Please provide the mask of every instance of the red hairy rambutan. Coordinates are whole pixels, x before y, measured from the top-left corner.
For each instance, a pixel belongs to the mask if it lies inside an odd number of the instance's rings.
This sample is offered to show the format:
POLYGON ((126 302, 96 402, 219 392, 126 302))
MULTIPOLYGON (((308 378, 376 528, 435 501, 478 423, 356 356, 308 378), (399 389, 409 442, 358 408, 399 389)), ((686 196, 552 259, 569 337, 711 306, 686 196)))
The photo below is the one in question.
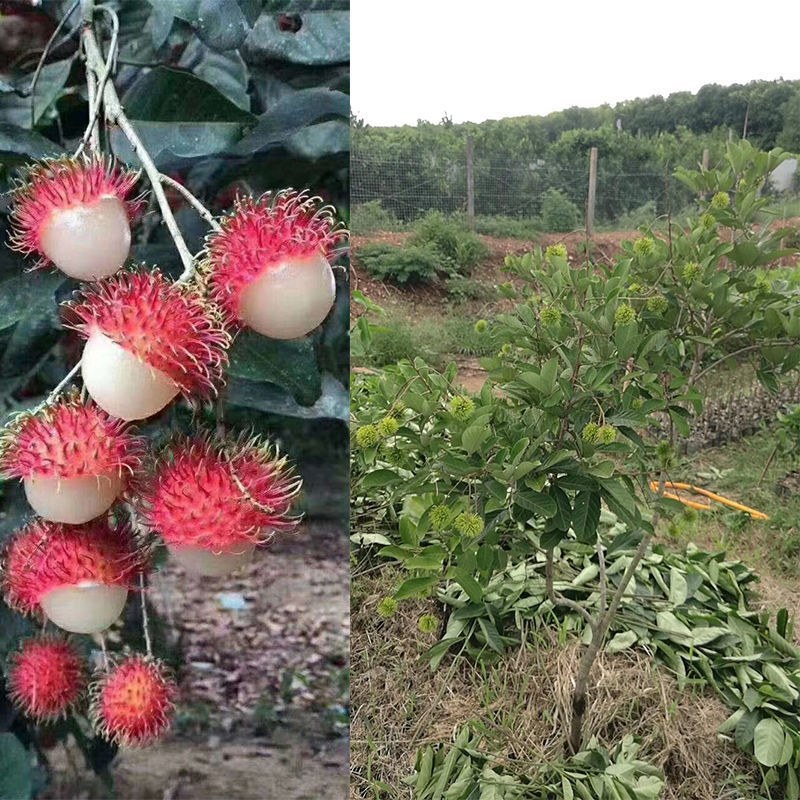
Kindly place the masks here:
POLYGON ((24 640, 18 652, 12 655, 8 678, 9 693, 12 700, 25 714, 37 721, 50 721, 63 717, 76 706, 85 691, 87 682, 85 662, 73 644, 63 639, 47 636, 24 640))
POLYGON ((144 205, 141 198, 127 200, 139 178, 139 173, 121 169, 111 161, 100 156, 78 158, 66 157, 44 160, 29 166, 12 194, 12 232, 10 243, 14 250, 39 256, 39 266, 51 263, 71 277, 81 280, 94 280, 111 275, 123 265, 129 254, 131 239, 130 223, 144 205))
POLYGON ((142 492, 141 515, 149 526, 160 533, 172 553, 181 564, 191 571, 207 575, 222 575, 248 562, 256 545, 270 540, 275 532, 293 527, 299 520, 291 515, 292 506, 302 483, 286 460, 269 443, 256 439, 217 443, 203 437, 188 439, 180 437, 165 449, 142 492))
POLYGON ((92 633, 108 628, 122 612, 129 589, 134 588, 137 578, 146 567, 146 556, 128 526, 110 527, 106 521, 99 519, 80 525, 66 525, 34 519, 15 535, 7 548, 3 573, 4 590, 6 602, 21 613, 32 614, 40 610, 56 625, 71 632, 92 633))
POLYGON ((194 288, 169 282, 158 270, 151 271, 124 272, 85 289, 78 298, 68 304, 68 313, 77 318, 71 325, 86 339, 82 359, 82 376, 88 392, 98 405, 113 416, 126 420, 143 419, 161 410, 180 392, 187 396, 212 394, 222 379, 231 335, 222 327, 218 312, 194 288))
POLYGON ((321 206, 321 200, 289 189, 275 193, 268 193, 258 199, 248 198, 238 199, 232 213, 221 220, 222 230, 209 234, 202 268, 211 296, 232 321, 252 328, 263 335, 278 339, 290 339, 305 335, 324 321, 335 300, 335 282, 330 262, 336 243, 348 235, 342 226, 335 223, 331 206, 321 206))
POLYGON ((126 480, 140 464, 144 453, 143 440, 125 430, 124 423, 111 417, 96 405, 84 406, 76 392, 36 413, 22 412, 0 433, 0 472, 5 479, 19 478, 23 480, 26 495, 35 512, 49 521, 77 524, 89 521, 108 510, 125 486, 126 480))
POLYGON ((155 660, 137 654, 126 658, 99 679, 90 689, 92 699, 91 714, 96 730, 109 740, 125 747, 141 747, 149 745, 162 736, 170 727, 178 691, 176 683, 164 665, 155 660))

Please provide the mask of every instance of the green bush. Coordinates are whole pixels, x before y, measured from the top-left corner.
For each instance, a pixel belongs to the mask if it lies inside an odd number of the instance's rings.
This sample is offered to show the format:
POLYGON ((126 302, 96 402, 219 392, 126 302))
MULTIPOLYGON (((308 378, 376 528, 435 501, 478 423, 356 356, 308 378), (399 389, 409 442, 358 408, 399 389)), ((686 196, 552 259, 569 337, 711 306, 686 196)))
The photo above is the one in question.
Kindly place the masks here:
POLYGON ((577 206, 572 202, 564 192, 552 187, 544 193, 542 201, 541 214, 544 229, 550 232, 566 232, 571 231, 579 227, 581 223, 581 213, 577 206))
POLYGON ((501 238, 513 238, 531 240, 536 239, 542 230, 541 220, 537 217, 522 219, 503 216, 478 216, 475 220, 475 229, 478 234, 501 238))
POLYGON ((473 279, 459 276, 455 276, 447 279, 446 286, 449 297, 456 303, 460 303, 470 300, 478 300, 487 301, 492 299, 496 296, 496 292, 492 286, 481 283, 473 279))
POLYGON ((373 277, 402 285, 434 281, 439 273, 449 265, 436 249, 430 246, 415 246, 402 247, 381 243, 369 243, 360 247, 357 255, 360 262, 373 277))
POLYGON ((401 228, 401 223, 391 211, 383 207, 380 200, 373 200, 353 207, 350 222, 351 231, 356 234, 368 234, 380 231, 395 231, 401 228))
POLYGON ((465 229, 461 222, 434 210, 414 224, 414 232, 410 240, 410 244, 422 247, 433 246, 453 267, 455 272, 466 274, 477 264, 488 256, 488 249, 477 235, 465 229))
POLYGON ((423 337, 417 327, 411 325, 404 320, 392 319, 380 326, 373 328, 372 337, 368 361, 372 366, 381 367, 396 363, 403 360, 412 360, 418 356, 425 357, 435 360, 434 355, 427 350, 423 341, 423 337))

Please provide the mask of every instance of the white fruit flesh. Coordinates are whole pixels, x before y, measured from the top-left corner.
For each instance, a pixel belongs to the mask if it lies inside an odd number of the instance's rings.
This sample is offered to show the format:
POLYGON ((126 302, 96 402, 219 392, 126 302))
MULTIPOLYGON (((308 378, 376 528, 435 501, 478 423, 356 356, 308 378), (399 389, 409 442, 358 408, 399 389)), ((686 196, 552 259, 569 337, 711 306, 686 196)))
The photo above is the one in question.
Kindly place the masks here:
POLYGON ((40 242, 43 252, 58 268, 69 276, 84 281, 100 279, 114 274, 125 262, 129 253, 131 241, 130 224, 124 204, 116 197, 105 197, 90 205, 76 205, 69 208, 53 211, 41 230, 40 242))
POLYGON ((100 407, 112 416, 128 421, 144 419, 163 409, 179 392, 179 388, 169 376, 145 363, 100 332, 96 331, 91 334, 84 347, 81 369, 83 380, 90 396, 100 407))
POLYGON ((124 482, 119 474, 108 473, 103 475, 68 478, 25 478, 23 482, 26 496, 30 505, 38 515, 49 521, 71 524, 81 524, 97 517, 109 509, 121 491, 124 482))
POLYGON ((324 321, 335 301, 335 280, 329 262, 319 254, 303 259, 289 259, 269 268, 242 291, 239 306, 239 316, 244 323, 263 335, 277 339, 291 339, 305 335, 324 321))
POLYGON ((215 577, 225 575, 237 570, 252 560, 254 545, 242 545, 227 551, 217 552, 197 547, 177 547, 169 546, 168 548, 175 561, 191 573, 211 577, 215 577))
POLYGON ((77 633, 94 633, 104 630, 114 623, 122 612, 127 598, 127 589, 120 586, 112 586, 88 582, 84 582, 77 585, 60 587, 47 593, 41 600, 41 607, 47 617, 57 626, 67 631, 77 633))

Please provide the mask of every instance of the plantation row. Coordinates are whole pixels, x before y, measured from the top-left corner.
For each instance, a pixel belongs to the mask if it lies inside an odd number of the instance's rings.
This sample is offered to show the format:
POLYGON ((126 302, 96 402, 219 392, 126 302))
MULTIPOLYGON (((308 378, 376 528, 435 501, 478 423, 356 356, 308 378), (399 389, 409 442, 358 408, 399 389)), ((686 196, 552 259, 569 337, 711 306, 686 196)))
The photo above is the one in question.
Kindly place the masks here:
MULTIPOLYGON (((464 658, 483 671, 496 670, 513 651, 530 646, 531 632, 554 627, 583 641, 570 683, 568 713, 555 733, 566 752, 563 762, 521 771, 506 759, 480 750, 486 720, 463 728, 452 748, 422 747, 410 782, 416 798, 521 797, 659 797, 665 777, 638 756, 639 745, 628 739, 604 750, 592 728, 596 662, 607 654, 643 649, 672 674, 679 687, 704 686, 717 693, 730 711, 720 733, 753 758, 766 796, 800 798, 800 656, 786 609, 770 618, 755 611, 749 587, 755 575, 741 563, 691 547, 676 553, 655 542, 659 534, 697 516, 675 489, 681 442, 701 434, 708 382, 739 364, 747 364, 768 392, 790 396, 796 386, 800 352, 799 287, 762 269, 791 253, 781 243, 791 231, 762 229, 755 220, 768 201, 760 192, 769 173, 788 156, 779 150, 761 152, 742 141, 729 144, 718 167, 701 171, 678 170, 676 175, 697 197, 702 210, 687 226, 672 225, 662 236, 647 232, 627 243, 611 265, 569 264, 563 245, 506 258, 505 268, 516 280, 499 288, 514 308, 478 324, 496 350, 480 361, 490 378, 474 397, 457 388, 455 364, 438 371, 419 357, 353 379, 352 516, 356 571, 399 570, 399 577, 376 610, 388 620, 412 600, 430 598, 437 613, 419 618, 419 627, 439 637, 426 656, 433 670, 458 669, 464 658)), ((357 350, 368 354, 374 331, 368 312, 353 327, 357 350)), ((789 414, 782 425, 790 448, 794 429, 789 414)))

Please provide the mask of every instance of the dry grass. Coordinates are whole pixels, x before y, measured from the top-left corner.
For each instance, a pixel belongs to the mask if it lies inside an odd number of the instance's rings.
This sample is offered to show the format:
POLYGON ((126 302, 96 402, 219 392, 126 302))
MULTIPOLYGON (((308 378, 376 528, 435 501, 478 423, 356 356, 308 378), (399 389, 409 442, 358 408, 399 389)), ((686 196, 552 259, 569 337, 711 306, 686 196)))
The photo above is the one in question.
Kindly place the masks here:
MULTIPOLYGON (((404 602, 391 620, 382 620, 376 613, 377 603, 390 591, 396 577, 387 571, 355 580, 352 590, 352 656, 351 799, 412 798, 402 781, 412 772, 415 753, 423 744, 447 742, 464 722, 480 722, 487 732, 484 745, 500 762, 507 761, 518 774, 532 773, 545 761, 558 760, 563 754, 572 680, 581 648, 575 641, 560 643, 555 632, 522 648, 491 668, 452 658, 432 674, 423 655, 437 637, 420 633, 416 623, 421 614, 438 612, 433 601, 404 602)), ((607 747, 615 746, 625 734, 633 734, 644 742, 641 757, 662 768, 668 781, 664 800, 720 800, 745 794, 732 794, 730 780, 753 772, 752 761, 732 744, 722 741, 715 732, 730 711, 709 692, 680 691, 670 675, 658 669, 644 652, 602 656, 597 662, 587 727, 607 747)))

